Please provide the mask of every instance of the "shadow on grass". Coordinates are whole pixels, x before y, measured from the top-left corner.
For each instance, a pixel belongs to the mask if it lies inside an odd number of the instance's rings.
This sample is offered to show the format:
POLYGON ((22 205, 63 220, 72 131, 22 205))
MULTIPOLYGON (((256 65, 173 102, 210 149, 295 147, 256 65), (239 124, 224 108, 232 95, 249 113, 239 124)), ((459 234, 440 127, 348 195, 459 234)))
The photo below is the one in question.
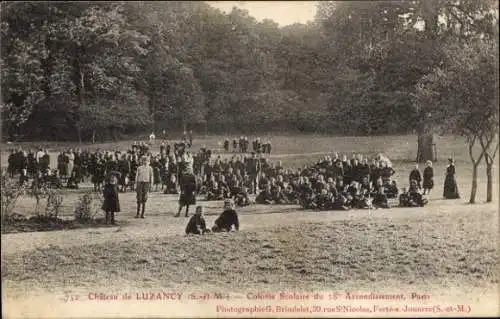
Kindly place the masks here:
POLYGON ((42 232, 47 231, 70 230, 75 229, 98 228, 106 228, 127 226, 128 222, 126 221, 121 221, 111 225, 107 225, 104 218, 97 218, 90 220, 67 220, 55 217, 41 216, 35 216, 28 218, 22 215, 17 215, 2 223, 1 232, 3 234, 27 232, 42 232))

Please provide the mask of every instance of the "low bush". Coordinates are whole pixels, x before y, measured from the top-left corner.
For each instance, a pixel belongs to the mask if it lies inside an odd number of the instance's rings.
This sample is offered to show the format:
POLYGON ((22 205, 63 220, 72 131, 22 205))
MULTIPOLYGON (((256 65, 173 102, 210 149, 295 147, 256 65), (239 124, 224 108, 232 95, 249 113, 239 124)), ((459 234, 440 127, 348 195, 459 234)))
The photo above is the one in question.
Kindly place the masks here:
POLYGON ((94 192, 90 191, 86 193, 79 196, 78 201, 74 209, 74 217, 76 221, 83 222, 90 222, 94 221, 96 217, 101 211, 103 200, 99 193, 94 192))
POLYGON ((14 218, 13 211, 19 198, 25 193, 25 187, 16 180, 8 177, 6 174, 2 174, 1 179, 1 220, 2 224, 14 218))

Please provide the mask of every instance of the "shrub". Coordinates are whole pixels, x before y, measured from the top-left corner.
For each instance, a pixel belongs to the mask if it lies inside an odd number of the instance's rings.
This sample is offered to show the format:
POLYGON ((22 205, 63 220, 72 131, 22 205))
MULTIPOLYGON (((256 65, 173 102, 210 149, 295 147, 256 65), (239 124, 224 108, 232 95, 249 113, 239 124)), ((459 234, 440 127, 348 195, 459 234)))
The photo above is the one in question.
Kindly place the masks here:
POLYGON ((46 194, 47 194, 47 204, 45 210, 45 217, 54 218, 58 218, 59 213, 63 202, 63 197, 58 190, 53 189, 49 189, 46 194))
POLYGON ((6 174, 2 174, 1 179, 1 221, 2 223, 11 219, 16 204, 19 198, 24 194, 25 190, 24 186, 19 183, 16 179, 9 178, 6 174))
POLYGON ((94 220, 96 215, 100 213, 103 201, 99 193, 94 192, 90 191, 78 197, 78 201, 74 209, 74 216, 75 220, 82 222, 89 222, 94 220))
MULTIPOLYGON (((47 196, 48 196, 50 189, 44 184, 39 183, 38 180, 35 179, 32 184, 27 190, 28 190, 27 195, 31 196, 31 197, 35 198, 36 201, 35 212, 37 216, 41 216, 40 215, 39 209, 41 200, 47 196)), ((48 206, 48 201, 49 199, 47 197, 47 204, 48 206)))

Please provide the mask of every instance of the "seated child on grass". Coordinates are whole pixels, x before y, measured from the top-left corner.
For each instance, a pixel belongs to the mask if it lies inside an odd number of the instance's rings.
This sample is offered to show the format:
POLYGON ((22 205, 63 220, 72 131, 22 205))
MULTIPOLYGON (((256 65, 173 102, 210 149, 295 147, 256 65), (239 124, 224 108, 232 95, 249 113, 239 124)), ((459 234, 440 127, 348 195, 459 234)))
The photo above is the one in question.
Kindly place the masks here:
POLYGON ((206 228, 206 223, 203 214, 203 207, 201 206, 197 206, 195 212, 195 213, 190 219, 185 230, 186 234, 204 234, 208 232, 210 232, 210 230, 206 228))
POLYGON ((226 199, 224 202, 224 210, 220 216, 216 219, 213 227, 212 228, 212 232, 228 232, 232 230, 233 226, 236 231, 240 230, 239 229, 239 221, 237 212, 233 209, 234 205, 232 200, 226 199))

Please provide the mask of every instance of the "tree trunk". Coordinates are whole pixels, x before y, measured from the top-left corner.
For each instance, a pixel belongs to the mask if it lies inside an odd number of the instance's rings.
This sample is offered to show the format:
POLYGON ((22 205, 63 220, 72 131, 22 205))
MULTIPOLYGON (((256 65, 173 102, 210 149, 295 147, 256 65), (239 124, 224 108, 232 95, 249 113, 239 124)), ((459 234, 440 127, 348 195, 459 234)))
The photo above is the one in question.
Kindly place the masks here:
POLYGON ((486 202, 492 202, 493 184, 493 175, 492 175, 494 160, 499 147, 499 143, 495 143, 495 148, 491 151, 490 147, 492 143, 495 139, 495 134, 489 138, 485 144, 481 136, 480 142, 484 155, 486 165, 487 185, 487 197, 486 202))
POLYGON ((118 130, 114 127, 111 128, 111 133, 112 137, 115 142, 118 140, 117 131, 118 130))
POLYGON ((92 131, 92 144, 96 144, 95 143, 96 130, 94 128, 92 131))
POLYGON ((423 17, 425 24, 425 32, 428 39, 436 39, 439 29, 439 7, 438 9, 439 3, 435 0, 425 0, 421 2, 421 13, 423 17))
POLYGON ((417 157, 416 161, 420 163, 425 162, 428 160, 433 161, 435 160, 434 155, 433 146, 434 148, 434 137, 432 133, 429 133, 419 132, 418 136, 418 140, 417 157))
POLYGON ((480 155, 477 159, 477 161, 474 157, 473 152, 473 148, 478 137, 478 136, 474 136, 469 143, 469 155, 473 165, 472 183, 470 200, 469 203, 474 204, 477 191, 477 169, 482 159, 485 154, 485 150, 487 150, 490 144, 490 141, 485 148, 483 141, 482 140, 482 135, 480 135, 479 138, 482 147, 482 151, 480 155))
MULTIPOLYGON (((432 133, 432 128, 430 124, 430 114, 424 114, 424 111, 421 115, 422 123, 418 133, 417 162, 424 162, 428 160, 436 160, 434 152, 434 137, 432 133)), ((435 0, 425 0, 420 2, 422 15, 425 23, 425 31, 426 37, 429 41, 429 43, 436 43, 436 40, 438 32, 438 23, 439 11, 438 6, 435 0)))
POLYGON ((77 134, 79 143, 81 144, 82 142, 81 128, 80 125, 77 125, 77 134))
POLYGON ((477 163, 473 165, 472 180, 471 193, 469 202, 470 204, 474 204, 477 191, 477 169, 479 161, 477 163))
POLYGON ((487 193, 486 202, 492 202, 492 197, 493 187, 492 178, 493 162, 487 162, 486 166, 487 184, 487 193))
POLYGON ((154 98, 154 96, 151 100, 152 106, 152 111, 153 125, 152 129, 154 134, 156 135, 157 129, 157 115, 156 106, 156 102, 154 98))
POLYGON ((85 93, 85 87, 84 74, 81 63, 79 57, 79 48, 77 48, 77 56, 75 59, 75 67, 77 68, 78 76, 77 84, 78 100, 78 107, 75 111, 75 121, 79 143, 82 143, 81 132, 81 122, 80 115, 85 105, 85 101, 84 97, 85 93))

